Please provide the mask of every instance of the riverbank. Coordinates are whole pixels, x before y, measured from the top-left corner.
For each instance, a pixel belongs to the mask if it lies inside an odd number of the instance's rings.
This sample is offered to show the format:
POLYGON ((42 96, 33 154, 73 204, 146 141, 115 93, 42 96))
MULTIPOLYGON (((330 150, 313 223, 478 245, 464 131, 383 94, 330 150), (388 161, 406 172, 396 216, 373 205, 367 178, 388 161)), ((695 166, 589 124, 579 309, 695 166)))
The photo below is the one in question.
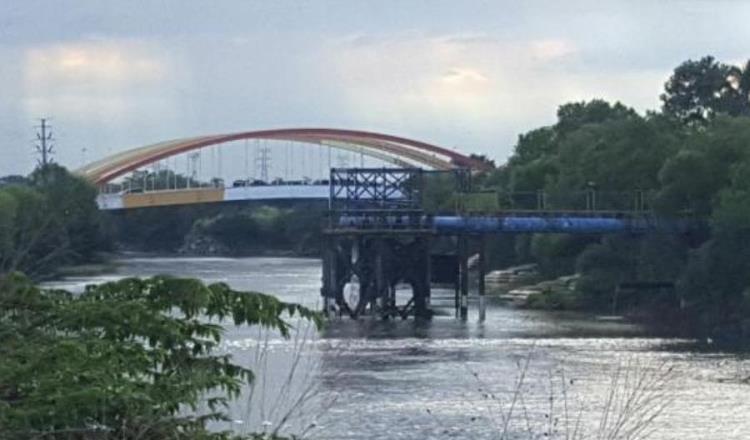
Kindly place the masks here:
MULTIPOLYGON (((750 347, 750 322, 745 321, 729 320, 709 328, 702 327, 702 323, 694 321, 691 312, 655 299, 648 299, 628 305, 619 305, 615 302, 604 305, 592 303, 584 294, 574 289, 546 289, 539 292, 526 287, 527 294, 520 299, 517 294, 511 304, 521 309, 534 310, 541 310, 553 312, 567 311, 578 312, 605 319, 619 319, 643 326, 648 329, 649 333, 663 337, 675 337, 695 339, 701 343, 710 344, 732 351, 747 351, 750 347)), ((523 287, 515 291, 525 291, 523 287)))
POLYGON ((68 264, 57 266, 46 272, 36 275, 34 279, 40 282, 46 282, 59 280, 70 277, 86 277, 104 275, 115 272, 119 266, 116 260, 121 256, 117 253, 102 252, 96 254, 93 258, 88 261, 75 264, 68 264))

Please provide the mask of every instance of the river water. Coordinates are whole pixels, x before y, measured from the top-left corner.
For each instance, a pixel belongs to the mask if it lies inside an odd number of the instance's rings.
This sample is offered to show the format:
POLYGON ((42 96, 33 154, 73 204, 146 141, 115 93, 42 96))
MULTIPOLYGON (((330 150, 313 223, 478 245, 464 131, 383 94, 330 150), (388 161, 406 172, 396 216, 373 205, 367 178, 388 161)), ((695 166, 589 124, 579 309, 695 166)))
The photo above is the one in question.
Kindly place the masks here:
MULTIPOLYGON (((255 370, 258 380, 229 410, 232 421, 215 427, 239 432, 270 431, 283 422, 282 432, 301 434, 320 439, 412 439, 443 438, 468 439, 513 438, 644 438, 644 433, 655 439, 750 439, 750 386, 738 379, 750 377, 750 360, 747 356, 696 348, 694 341, 655 337, 634 325, 588 316, 518 310, 490 301, 485 323, 478 323, 474 307, 467 322, 455 320, 450 301, 434 300, 439 313, 430 323, 418 324, 412 321, 336 320, 320 334, 301 322, 289 341, 257 329, 227 326, 225 349, 233 354, 236 361, 255 370)), ((126 277, 162 274, 196 277, 208 282, 224 281, 236 289, 271 293, 284 300, 315 306, 319 303, 320 269, 319 260, 280 258, 124 258, 114 274, 84 278, 70 278, 54 285, 80 291, 83 285, 126 277)))

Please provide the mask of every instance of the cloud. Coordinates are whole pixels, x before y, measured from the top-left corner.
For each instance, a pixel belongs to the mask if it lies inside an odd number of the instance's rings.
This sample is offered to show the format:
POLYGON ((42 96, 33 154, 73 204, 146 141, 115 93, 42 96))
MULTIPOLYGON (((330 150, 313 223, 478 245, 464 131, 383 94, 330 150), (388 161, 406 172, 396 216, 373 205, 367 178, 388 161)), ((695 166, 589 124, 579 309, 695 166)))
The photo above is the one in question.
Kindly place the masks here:
POLYGON ((102 117, 131 117, 140 114, 138 107, 146 108, 150 111, 164 111, 164 106, 158 104, 159 89, 173 74, 174 68, 155 45, 129 40, 87 40, 73 42, 31 47, 26 50, 23 59, 23 70, 24 104, 27 114, 35 116, 42 114, 64 114, 70 117, 83 120, 91 118, 96 120, 102 117), (138 98, 145 98, 145 102, 138 102, 138 98))
POLYGON ((505 41, 478 34, 431 37, 412 35, 399 35, 381 39, 363 38, 348 38, 330 45, 324 58, 329 75, 342 86, 340 90, 355 110, 365 112, 380 108, 392 114, 419 112, 426 115, 438 115, 487 121, 501 117, 520 117, 539 109, 524 109, 522 96, 533 98, 541 93, 557 100, 559 88, 541 87, 544 82, 555 81, 550 71, 559 74, 563 66, 574 61, 577 50, 571 42, 564 40, 505 41))
POLYGON ((499 159, 507 157, 516 134, 554 121, 556 110, 562 103, 600 98, 621 101, 641 111, 658 106, 658 92, 669 71, 638 68, 609 70, 587 64, 584 49, 566 38, 520 39, 505 39, 482 34, 456 34, 433 36, 408 33, 378 38, 357 36, 329 41, 319 57, 321 82, 336 84, 337 99, 342 101, 345 111, 355 120, 397 131, 402 130, 435 139, 451 139, 451 143, 467 151, 477 150, 499 159))
POLYGON ((529 45, 534 57, 541 60, 550 60, 568 56, 577 52, 577 48, 571 43, 565 40, 541 40, 539 41, 532 41, 529 45))
POLYGON ((413 35, 399 35, 380 39, 351 37, 331 43, 322 57, 327 79, 340 85, 339 90, 355 112, 371 112, 380 108, 394 116, 417 111, 425 115, 443 115, 489 122, 501 119, 505 121, 539 120, 540 113, 553 114, 557 106, 567 101, 605 97, 625 100, 638 108, 648 107, 653 99, 633 102, 628 94, 617 92, 634 89, 634 81, 650 81, 639 85, 655 98, 659 94, 648 86, 657 78, 660 86, 665 72, 623 70, 612 73, 589 69, 579 55, 582 51, 572 42, 565 39, 516 40, 510 41, 475 34, 432 37, 413 35))
POLYGON ((455 67, 440 78, 443 83, 451 85, 482 84, 488 81, 487 77, 476 69, 455 67))

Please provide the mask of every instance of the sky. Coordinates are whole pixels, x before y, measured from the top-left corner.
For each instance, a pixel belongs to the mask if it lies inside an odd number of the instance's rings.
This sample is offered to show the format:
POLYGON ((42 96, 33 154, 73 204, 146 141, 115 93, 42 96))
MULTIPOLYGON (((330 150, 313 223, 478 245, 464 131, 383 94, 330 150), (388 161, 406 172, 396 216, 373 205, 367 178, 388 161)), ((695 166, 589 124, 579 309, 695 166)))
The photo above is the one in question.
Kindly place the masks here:
POLYGON ((750 58, 750 1, 623 1, 319 0, 315 1, 69 0, 0 0, 0 175, 29 173, 36 163, 33 140, 39 117, 50 118, 55 138, 55 161, 72 168, 121 150, 179 137, 246 130, 291 127, 329 127, 368 130, 410 137, 467 153, 483 153, 501 163, 510 155, 519 134, 554 122, 556 110, 562 103, 599 98, 622 102, 641 112, 659 107, 659 94, 671 71, 682 62, 709 54, 724 62, 739 64, 750 58))

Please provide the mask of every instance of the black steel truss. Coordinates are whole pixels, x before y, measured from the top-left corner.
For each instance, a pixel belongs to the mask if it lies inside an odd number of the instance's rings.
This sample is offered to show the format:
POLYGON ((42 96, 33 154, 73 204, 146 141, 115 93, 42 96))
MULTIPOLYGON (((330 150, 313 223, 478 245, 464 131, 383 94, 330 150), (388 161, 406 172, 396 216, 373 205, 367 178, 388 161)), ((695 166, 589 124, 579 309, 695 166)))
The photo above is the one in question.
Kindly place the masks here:
POLYGON ((364 209, 388 209, 392 210, 409 209, 417 209, 421 208, 422 178, 423 170, 416 168, 399 169, 379 168, 333 168, 330 172, 330 193, 331 209, 337 211, 356 211, 364 209))

